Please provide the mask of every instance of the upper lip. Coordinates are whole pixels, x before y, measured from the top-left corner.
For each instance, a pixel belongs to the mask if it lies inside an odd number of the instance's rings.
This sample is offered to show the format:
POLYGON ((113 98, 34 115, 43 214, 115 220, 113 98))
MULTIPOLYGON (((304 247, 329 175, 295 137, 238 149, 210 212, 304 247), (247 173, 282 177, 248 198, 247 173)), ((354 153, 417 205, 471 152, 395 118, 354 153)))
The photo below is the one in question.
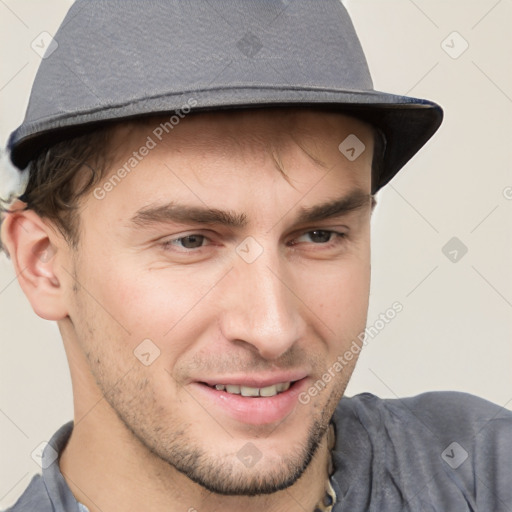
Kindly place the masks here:
POLYGON ((263 388, 281 383, 292 382, 304 379, 308 374, 304 371, 293 371, 291 372, 284 372, 254 375, 223 375, 216 377, 209 377, 202 379, 198 379, 194 382, 198 382, 213 386, 217 384, 228 385, 233 385, 256 388, 263 388))

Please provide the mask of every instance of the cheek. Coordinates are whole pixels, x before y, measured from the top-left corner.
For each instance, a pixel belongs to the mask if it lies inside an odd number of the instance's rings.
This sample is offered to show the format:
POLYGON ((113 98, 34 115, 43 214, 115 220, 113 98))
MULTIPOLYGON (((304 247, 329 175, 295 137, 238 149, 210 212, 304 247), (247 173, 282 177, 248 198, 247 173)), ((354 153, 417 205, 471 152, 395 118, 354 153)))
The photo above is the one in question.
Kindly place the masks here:
POLYGON ((103 324, 107 326, 112 337, 108 342, 128 350, 131 355, 141 342, 148 339, 153 342, 167 360, 166 366, 172 366, 171 359, 175 359, 190 347, 211 320, 213 311, 209 311, 207 296, 212 287, 223 275, 218 268, 209 268, 203 272, 193 271, 189 268, 177 269, 165 268, 155 269, 141 268, 127 260, 87 269, 91 276, 91 296, 104 307, 99 308, 92 304, 96 315, 93 319, 95 325, 103 324))
POLYGON ((307 304, 312 306, 311 320, 323 339, 323 346, 317 346, 316 353, 323 354, 321 366, 316 368, 315 375, 310 386, 302 396, 303 403, 310 403, 313 408, 326 419, 330 418, 344 393, 358 359, 361 349, 360 335, 364 330, 366 324, 369 298, 370 278, 370 263, 354 260, 335 266, 329 271, 323 269, 321 280, 317 275, 317 286, 311 287, 307 304))
POLYGON ((369 298, 370 282, 370 267, 368 262, 354 259, 350 261, 342 261, 323 267, 316 272, 313 268, 308 270, 308 275, 301 276, 301 291, 299 295, 324 323, 330 332, 329 338, 335 338, 335 344, 345 343, 348 338, 353 339, 363 330, 366 322, 369 298), (309 287, 304 285, 310 283, 309 287))

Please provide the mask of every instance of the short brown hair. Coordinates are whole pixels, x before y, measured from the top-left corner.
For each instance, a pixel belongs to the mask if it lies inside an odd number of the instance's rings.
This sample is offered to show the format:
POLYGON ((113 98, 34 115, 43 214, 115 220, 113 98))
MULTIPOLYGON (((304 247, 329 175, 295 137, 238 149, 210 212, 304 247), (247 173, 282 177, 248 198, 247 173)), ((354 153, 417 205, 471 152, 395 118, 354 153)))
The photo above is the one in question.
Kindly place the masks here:
MULTIPOLYGON (((41 217, 51 220, 72 247, 77 247, 79 239, 79 218, 76 212, 81 198, 88 193, 91 188, 101 181, 105 173, 109 142, 113 126, 104 126, 95 130, 68 140, 63 140, 42 151, 28 166, 28 179, 25 191, 19 198, 28 205, 24 209, 31 209, 41 217)), ((4 212, 12 212, 8 209, 3 209, 4 212)))

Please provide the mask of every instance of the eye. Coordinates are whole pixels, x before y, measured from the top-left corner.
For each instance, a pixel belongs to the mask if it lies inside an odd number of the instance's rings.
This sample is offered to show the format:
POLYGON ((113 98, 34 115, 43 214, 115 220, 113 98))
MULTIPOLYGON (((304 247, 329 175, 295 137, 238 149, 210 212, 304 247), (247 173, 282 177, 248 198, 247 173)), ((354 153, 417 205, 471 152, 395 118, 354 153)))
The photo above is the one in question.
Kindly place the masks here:
POLYGON ((294 244, 304 242, 311 242, 315 244, 326 244, 332 241, 337 237, 342 238, 344 237, 344 234, 333 231, 327 230, 312 230, 314 231, 309 231, 298 237, 293 241, 294 244))
POLYGON ((202 247, 205 243, 207 239, 204 235, 194 234, 189 235, 165 241, 163 244, 164 248, 171 247, 181 249, 194 249, 202 247))

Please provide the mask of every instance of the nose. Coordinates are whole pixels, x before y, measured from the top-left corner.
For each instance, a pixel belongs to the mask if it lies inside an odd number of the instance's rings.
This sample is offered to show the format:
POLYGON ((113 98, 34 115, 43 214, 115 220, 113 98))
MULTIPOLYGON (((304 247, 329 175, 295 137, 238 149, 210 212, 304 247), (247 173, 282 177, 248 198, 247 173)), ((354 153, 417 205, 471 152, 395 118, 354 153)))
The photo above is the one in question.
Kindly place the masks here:
POLYGON ((266 250, 255 262, 248 263, 239 257, 221 292, 223 309, 220 322, 220 327, 223 335, 229 341, 248 344, 264 359, 273 360, 283 355, 305 334, 305 322, 300 313, 301 300, 293 293, 292 279, 284 271, 285 264, 279 265, 278 256, 271 258, 266 250))

